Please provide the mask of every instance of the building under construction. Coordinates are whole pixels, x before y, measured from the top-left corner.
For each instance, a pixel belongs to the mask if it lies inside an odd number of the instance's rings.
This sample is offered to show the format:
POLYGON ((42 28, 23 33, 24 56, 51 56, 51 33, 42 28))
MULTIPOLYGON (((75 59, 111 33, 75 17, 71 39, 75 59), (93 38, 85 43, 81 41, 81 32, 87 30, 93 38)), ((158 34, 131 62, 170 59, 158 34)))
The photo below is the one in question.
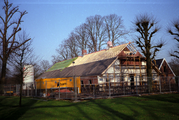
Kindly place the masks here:
MULTIPOLYGON (((51 68, 36 79, 37 89, 40 89, 48 85, 48 89, 58 89, 61 83, 61 89, 65 88, 73 90, 75 85, 78 89, 78 93, 82 93, 87 90, 87 86, 94 85, 96 90, 97 85, 98 87, 98 91, 103 91, 106 86, 118 86, 118 88, 121 86, 129 86, 130 90, 135 88, 133 86, 140 85, 147 85, 146 62, 145 57, 142 56, 139 51, 138 52, 131 42, 113 47, 109 43, 108 48, 100 51, 87 54, 86 50, 82 50, 82 56, 59 62, 52 66, 51 68), (62 85, 62 81, 66 81, 65 87, 64 85, 62 85), (78 78, 75 83, 74 78, 78 78)), ((162 73, 157 65, 156 66, 154 61, 152 68, 152 75, 153 83, 159 83, 159 77, 162 76, 162 73)), ((175 76, 173 72, 170 67, 169 71, 171 76, 171 77, 175 76)), ((173 78, 172 82, 175 82, 173 78)))

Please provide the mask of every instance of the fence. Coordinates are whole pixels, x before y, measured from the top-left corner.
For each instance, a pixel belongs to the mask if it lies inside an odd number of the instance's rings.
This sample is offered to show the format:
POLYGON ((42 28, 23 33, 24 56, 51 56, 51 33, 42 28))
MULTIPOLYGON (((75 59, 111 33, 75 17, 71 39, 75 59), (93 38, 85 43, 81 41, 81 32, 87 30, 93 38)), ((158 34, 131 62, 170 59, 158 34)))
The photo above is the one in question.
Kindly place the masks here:
MULTIPOLYGON (((87 99, 104 98, 121 96, 122 95, 135 95, 153 93, 157 93, 170 92, 179 91, 179 76, 177 77, 156 77, 150 78, 142 76, 142 77, 137 76, 121 77, 117 76, 119 77, 103 77, 97 78, 99 77, 86 78, 86 77, 78 79, 72 80, 74 79, 63 79, 48 81, 43 81, 32 83, 27 83, 23 85, 22 95, 24 96, 37 97, 42 97, 60 99, 73 99, 71 100, 87 99), (152 87, 147 81, 148 79, 152 79, 152 87)), ((20 93, 20 85, 4 85, 4 94, 7 95, 19 95, 20 93)))

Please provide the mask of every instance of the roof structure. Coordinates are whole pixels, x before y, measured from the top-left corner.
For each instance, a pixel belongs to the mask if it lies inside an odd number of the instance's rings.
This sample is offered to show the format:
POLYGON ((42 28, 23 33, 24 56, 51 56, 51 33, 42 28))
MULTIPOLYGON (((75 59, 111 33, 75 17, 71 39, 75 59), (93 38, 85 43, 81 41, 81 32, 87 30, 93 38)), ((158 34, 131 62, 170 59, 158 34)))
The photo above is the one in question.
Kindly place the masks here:
POLYGON ((93 62, 80 65, 72 66, 73 67, 68 67, 63 70, 60 70, 62 69, 52 71, 46 72, 36 79, 45 78, 56 78, 73 77, 74 75, 77 76, 82 76, 80 77, 89 76, 99 75, 104 71, 105 71, 108 66, 115 60, 116 60, 116 57, 113 57, 113 58, 97 61, 93 62))
POLYGON ((117 56, 123 49, 127 47, 128 44, 129 44, 131 43, 129 43, 124 44, 120 45, 107 49, 106 49, 99 51, 88 54, 87 54, 82 57, 81 56, 76 59, 74 64, 72 64, 68 67, 79 65, 88 63, 102 60, 107 59, 114 58, 112 57, 117 57, 117 56))
POLYGON ((152 61, 154 65, 158 65, 156 66, 160 69, 161 64, 163 60, 164 59, 156 59, 158 60, 153 61, 155 60, 152 61), (156 63, 155 64, 155 62, 156 62, 156 63))
POLYGON ((161 58, 163 59, 156 59, 158 60, 153 61, 152 61, 154 64, 155 65, 155 61, 156 61, 157 66, 159 70, 160 70, 164 61, 166 61, 166 63, 173 74, 175 77, 176 75, 175 74, 168 63, 165 58, 161 58))
POLYGON ((62 70, 67 67, 74 61, 78 58, 77 57, 67 60, 59 62, 53 65, 51 68, 46 71, 47 72, 61 69, 62 70))
POLYGON ((119 56, 118 56, 121 52, 122 51, 126 49, 128 51, 130 51, 130 49, 134 49, 130 46, 130 42, 125 44, 120 45, 107 49, 92 53, 82 56, 64 61, 57 63, 53 66, 46 72, 37 78, 37 79, 44 78, 62 78, 67 77, 80 76, 82 77, 87 76, 101 75, 119 56))

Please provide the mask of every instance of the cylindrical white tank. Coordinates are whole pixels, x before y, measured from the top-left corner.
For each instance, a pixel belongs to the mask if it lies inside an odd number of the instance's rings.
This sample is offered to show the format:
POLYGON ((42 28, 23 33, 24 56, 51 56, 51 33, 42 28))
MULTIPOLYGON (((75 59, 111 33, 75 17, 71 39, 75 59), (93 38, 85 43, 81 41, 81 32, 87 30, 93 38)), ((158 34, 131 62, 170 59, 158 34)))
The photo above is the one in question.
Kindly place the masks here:
POLYGON ((33 86, 34 82, 34 69, 33 65, 24 65, 23 72, 24 70, 23 77, 23 82, 24 84, 23 89, 27 89, 25 88, 29 87, 33 86))

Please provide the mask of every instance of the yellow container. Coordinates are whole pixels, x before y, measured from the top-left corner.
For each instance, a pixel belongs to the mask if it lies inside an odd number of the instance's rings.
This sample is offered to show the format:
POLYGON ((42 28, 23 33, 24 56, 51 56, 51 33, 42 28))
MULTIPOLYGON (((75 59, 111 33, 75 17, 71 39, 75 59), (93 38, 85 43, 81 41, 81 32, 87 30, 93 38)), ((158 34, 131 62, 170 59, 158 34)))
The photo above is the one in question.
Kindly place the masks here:
MULTIPOLYGON (((67 78, 49 78, 39 79, 35 80, 37 85, 36 84, 37 89, 51 89, 60 88, 58 87, 63 88, 74 88, 75 81, 74 81, 73 77, 69 77, 67 78)), ((78 88, 78 92, 81 93, 81 88, 80 77, 75 77, 76 83, 76 87, 78 88)))

